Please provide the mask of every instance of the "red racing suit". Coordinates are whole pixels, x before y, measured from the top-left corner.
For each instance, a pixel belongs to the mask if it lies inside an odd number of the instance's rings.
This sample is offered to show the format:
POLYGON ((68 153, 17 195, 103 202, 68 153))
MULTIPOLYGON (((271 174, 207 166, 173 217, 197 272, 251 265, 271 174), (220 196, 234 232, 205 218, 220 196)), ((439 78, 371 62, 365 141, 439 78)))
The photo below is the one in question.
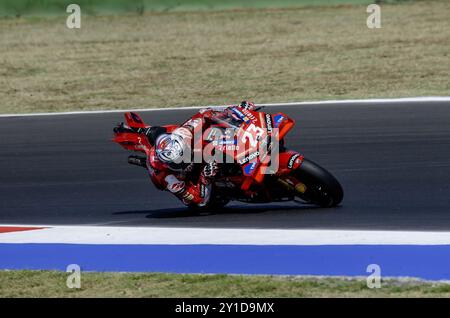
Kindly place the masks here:
MULTIPOLYGON (((150 150, 150 154, 147 158, 147 168, 152 181, 159 190, 166 190, 173 194, 182 201, 185 205, 194 207, 197 206, 204 206, 209 202, 211 194, 212 183, 211 179, 206 177, 202 169, 197 182, 193 183, 188 176, 193 169, 195 164, 191 163, 187 165, 181 170, 175 170, 158 158, 156 154, 155 145, 150 150)), ((202 135, 202 131, 198 131, 208 126, 210 119, 216 111, 210 109, 206 109, 196 114, 180 126, 173 129, 170 129, 166 132, 181 135, 186 143, 191 145, 193 149, 197 149, 194 144, 194 134, 199 133, 202 135)), ((201 143, 203 138, 200 138, 201 143)))

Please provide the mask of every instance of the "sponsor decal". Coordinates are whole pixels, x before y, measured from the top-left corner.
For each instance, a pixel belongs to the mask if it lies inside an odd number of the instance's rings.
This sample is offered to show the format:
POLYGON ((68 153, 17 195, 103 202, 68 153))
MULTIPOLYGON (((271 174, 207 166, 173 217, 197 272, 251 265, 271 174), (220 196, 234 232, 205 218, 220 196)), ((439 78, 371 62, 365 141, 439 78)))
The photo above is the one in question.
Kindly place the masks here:
POLYGON ((241 159, 239 161, 240 164, 243 165, 248 162, 254 159, 260 155, 259 151, 256 151, 241 159))
POLYGON ((250 122, 250 118, 248 117, 241 111, 238 108, 234 107, 233 106, 232 110, 238 117, 246 123, 249 123, 250 122))
POLYGON ((273 129, 273 125, 272 118, 270 114, 266 114, 265 116, 266 124, 267 131, 270 133, 272 133, 273 129))
POLYGON ((301 154, 296 153, 298 154, 295 154, 289 159, 287 167, 290 169, 292 169, 296 160, 300 155, 301 154))
POLYGON ((277 128, 278 128, 280 124, 285 118, 282 114, 278 114, 274 116, 275 126, 277 128))
POLYGON ((266 139, 266 140, 261 143, 261 147, 263 147, 267 146, 267 153, 270 154, 272 149, 272 140, 271 135, 273 132, 273 124, 272 117, 270 114, 266 114, 265 116, 266 124, 266 128, 268 133, 266 139))
POLYGON ((252 122, 256 121, 256 119, 252 113, 252 112, 244 108, 242 111, 246 116, 248 119, 249 117, 252 122))
POLYGON ((201 184, 200 189, 200 194, 201 198, 204 198, 205 196, 205 190, 206 192, 205 187, 203 184, 201 184))
POLYGON ((237 140, 214 140, 213 143, 214 146, 221 145, 235 145, 237 144, 237 140))
POLYGON ((255 169, 257 164, 256 162, 253 162, 248 164, 244 167, 244 171, 246 175, 251 175, 252 173, 255 169))
POLYGON ((221 145, 217 146, 217 148, 218 150, 223 152, 224 151, 229 152, 238 151, 240 149, 238 145, 221 145))

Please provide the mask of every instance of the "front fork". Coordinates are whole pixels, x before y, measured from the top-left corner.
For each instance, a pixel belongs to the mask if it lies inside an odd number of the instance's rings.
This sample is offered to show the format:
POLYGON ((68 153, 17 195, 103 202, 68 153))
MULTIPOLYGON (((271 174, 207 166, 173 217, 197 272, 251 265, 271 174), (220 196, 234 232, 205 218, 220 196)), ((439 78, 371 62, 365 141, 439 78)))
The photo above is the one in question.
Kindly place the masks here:
POLYGON ((306 185, 292 175, 293 172, 300 167, 303 162, 303 157, 300 153, 293 151, 289 150, 279 154, 279 161, 279 169, 277 173, 278 178, 276 182, 279 186, 283 188, 286 192, 292 195, 297 196, 304 194, 307 189, 306 185))
POLYGON ((307 189, 306 185, 300 181, 299 181, 294 178, 288 177, 286 178, 278 178, 277 180, 277 184, 281 187, 288 193, 293 196, 297 196, 301 195, 305 193, 307 189))
MULTIPOLYGON (((307 188, 305 184, 296 178, 292 173, 302 165, 304 156, 299 153, 294 151, 283 149, 285 150, 278 155, 278 170, 263 182, 258 190, 247 188, 249 189, 243 189, 247 196, 251 197, 267 198, 268 202, 275 200, 280 197, 280 189, 282 189, 281 196, 286 197, 284 196, 290 197, 301 196, 306 192, 307 188)), ((251 179, 250 177, 245 180, 251 179)))

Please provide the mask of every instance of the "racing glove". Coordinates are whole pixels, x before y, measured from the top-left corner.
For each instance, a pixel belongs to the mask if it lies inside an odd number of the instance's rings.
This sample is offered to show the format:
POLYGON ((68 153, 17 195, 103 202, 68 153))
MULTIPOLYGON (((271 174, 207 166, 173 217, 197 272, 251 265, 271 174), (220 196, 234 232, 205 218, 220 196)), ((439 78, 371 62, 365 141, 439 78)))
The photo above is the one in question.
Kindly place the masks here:
POLYGON ((208 179, 213 178, 217 175, 218 169, 218 164, 215 162, 210 162, 205 165, 203 169, 203 176, 208 179))
POLYGON ((239 106, 242 108, 249 110, 255 110, 256 108, 255 104, 251 102, 246 101, 242 101, 239 106))

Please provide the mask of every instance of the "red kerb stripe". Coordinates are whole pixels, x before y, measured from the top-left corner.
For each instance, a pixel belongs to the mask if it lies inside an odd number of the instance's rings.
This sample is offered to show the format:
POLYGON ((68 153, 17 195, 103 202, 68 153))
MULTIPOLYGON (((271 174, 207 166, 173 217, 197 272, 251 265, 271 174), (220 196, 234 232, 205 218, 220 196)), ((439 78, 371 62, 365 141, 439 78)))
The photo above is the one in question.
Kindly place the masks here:
POLYGON ((33 230, 44 229, 44 227, 4 227, 0 226, 0 233, 14 232, 23 231, 33 230))

